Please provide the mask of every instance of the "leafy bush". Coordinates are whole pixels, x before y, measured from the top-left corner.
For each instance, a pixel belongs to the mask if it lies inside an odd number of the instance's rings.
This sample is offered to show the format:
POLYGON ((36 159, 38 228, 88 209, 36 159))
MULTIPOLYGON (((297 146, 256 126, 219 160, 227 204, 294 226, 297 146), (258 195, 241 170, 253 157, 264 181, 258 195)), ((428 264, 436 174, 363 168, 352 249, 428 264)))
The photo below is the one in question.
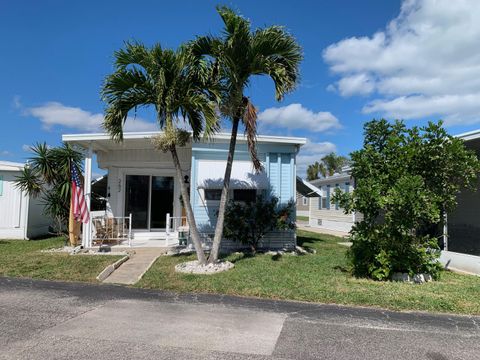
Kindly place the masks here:
POLYGON ((248 245, 254 254, 258 248, 259 243, 266 234, 273 230, 278 230, 295 229, 295 223, 292 217, 295 205, 292 201, 284 205, 280 205, 278 197, 272 196, 266 197, 261 195, 257 197, 255 202, 246 203, 238 202, 231 200, 227 204, 225 216, 224 233, 225 238, 236 241, 240 241, 243 244, 248 245))
POLYGON ((401 120, 391 124, 385 120, 373 120, 365 125, 364 148, 351 154, 352 162, 352 175, 355 180, 355 190, 351 193, 343 193, 337 189, 333 197, 333 201, 338 201, 347 213, 356 212, 363 215, 363 220, 354 226, 351 232, 353 244, 348 253, 352 263, 354 275, 366 276, 379 280, 389 279, 394 272, 406 272, 412 275, 418 273, 428 273, 437 278, 440 268, 438 261, 440 251, 439 242, 439 230, 443 224, 445 214, 456 207, 456 196, 462 187, 474 188, 480 168, 480 163, 474 152, 467 150, 462 141, 447 134, 441 123, 408 129, 401 120))

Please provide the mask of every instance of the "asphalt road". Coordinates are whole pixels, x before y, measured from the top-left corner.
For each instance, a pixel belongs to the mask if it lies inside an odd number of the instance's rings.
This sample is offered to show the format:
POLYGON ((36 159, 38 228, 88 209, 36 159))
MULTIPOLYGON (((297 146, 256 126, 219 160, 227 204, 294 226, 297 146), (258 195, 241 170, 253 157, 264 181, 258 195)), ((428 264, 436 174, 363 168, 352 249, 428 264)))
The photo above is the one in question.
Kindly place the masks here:
POLYGON ((214 295, 177 294, 107 285, 95 285, 0 278, 0 359, 264 359, 425 359, 434 360, 457 359, 480 359, 480 317, 459 316, 393 312, 374 309, 243 298, 214 295))

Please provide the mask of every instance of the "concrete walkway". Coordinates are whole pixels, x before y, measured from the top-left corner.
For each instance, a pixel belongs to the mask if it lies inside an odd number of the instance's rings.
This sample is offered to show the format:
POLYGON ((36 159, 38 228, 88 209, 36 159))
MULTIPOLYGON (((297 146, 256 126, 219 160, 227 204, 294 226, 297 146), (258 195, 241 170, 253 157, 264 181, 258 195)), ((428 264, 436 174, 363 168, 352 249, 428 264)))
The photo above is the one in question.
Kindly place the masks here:
POLYGON ((129 260, 124 263, 102 282, 109 283, 132 285, 139 281, 145 273, 153 264, 158 257, 166 253, 168 249, 159 247, 157 248, 141 248, 135 249, 133 256, 129 260))
POLYGON ((335 230, 332 230, 314 227, 309 226, 308 223, 297 221, 297 229, 316 233, 331 235, 341 237, 346 237, 350 234, 349 233, 335 230))

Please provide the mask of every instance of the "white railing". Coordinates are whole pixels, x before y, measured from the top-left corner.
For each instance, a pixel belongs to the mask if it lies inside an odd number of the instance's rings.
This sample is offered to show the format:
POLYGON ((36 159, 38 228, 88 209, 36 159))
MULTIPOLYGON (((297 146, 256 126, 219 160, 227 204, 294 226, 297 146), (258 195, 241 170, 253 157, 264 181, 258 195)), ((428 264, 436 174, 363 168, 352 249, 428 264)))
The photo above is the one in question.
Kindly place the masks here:
POLYGON ((103 244, 107 242, 115 242, 120 243, 124 241, 128 241, 128 246, 131 246, 132 234, 132 213, 127 217, 117 217, 101 216, 92 218, 92 244, 97 243, 103 244))
POLYGON ((177 237, 178 236, 178 232, 181 227, 183 227, 187 229, 188 232, 188 227, 187 218, 185 217, 173 217, 168 213, 167 212, 166 219, 166 246, 168 246, 170 238, 174 233, 177 237))

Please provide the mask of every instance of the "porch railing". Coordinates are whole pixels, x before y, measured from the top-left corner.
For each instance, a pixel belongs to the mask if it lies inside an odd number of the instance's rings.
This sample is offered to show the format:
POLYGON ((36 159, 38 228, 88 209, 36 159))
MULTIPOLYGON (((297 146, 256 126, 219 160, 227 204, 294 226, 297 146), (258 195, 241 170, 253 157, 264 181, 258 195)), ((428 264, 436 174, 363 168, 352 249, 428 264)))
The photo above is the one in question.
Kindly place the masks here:
POLYGON ((166 245, 168 246, 169 242, 173 235, 178 236, 180 232, 184 232, 188 233, 188 225, 187 218, 185 217, 173 217, 168 213, 167 212, 166 219, 166 245))
POLYGON ((106 243, 115 242, 119 243, 127 241, 129 247, 131 246, 132 234, 132 213, 127 217, 115 217, 101 216, 92 218, 92 244, 98 244, 102 245, 106 243))

